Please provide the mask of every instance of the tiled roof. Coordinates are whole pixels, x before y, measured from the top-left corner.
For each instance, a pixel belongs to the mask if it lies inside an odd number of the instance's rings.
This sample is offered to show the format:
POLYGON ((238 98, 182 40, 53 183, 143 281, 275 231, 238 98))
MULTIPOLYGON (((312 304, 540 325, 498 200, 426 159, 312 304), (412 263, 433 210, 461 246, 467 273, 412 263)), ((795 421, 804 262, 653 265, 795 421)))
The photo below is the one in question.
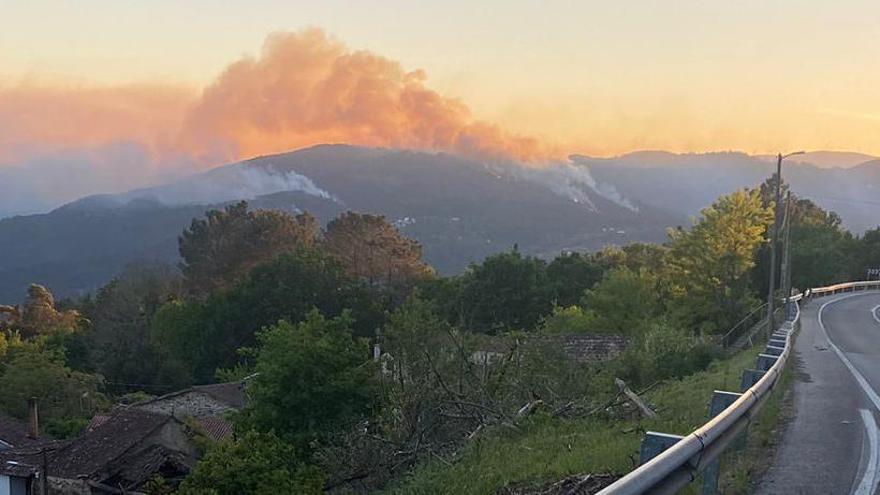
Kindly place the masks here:
POLYGON ((25 464, 10 460, 0 463, 0 475, 12 476, 15 477, 22 477, 26 478, 34 475, 38 472, 38 468, 36 466, 25 464))
POLYGON ((219 441, 231 438, 233 433, 233 424, 228 420, 224 418, 213 416, 208 416, 196 420, 199 427, 205 435, 214 440, 219 441))
POLYGON ((199 385, 173 392, 133 405, 135 407, 148 405, 193 392, 202 393, 223 404, 233 409, 242 409, 245 405, 247 400, 245 391, 249 377, 240 381, 203 385, 199 385))
POLYGON ((170 417, 135 409, 126 409, 118 411, 99 425, 88 431, 64 448, 57 451, 52 460, 52 468, 54 475, 74 479, 80 476, 91 476, 124 454, 131 448, 169 421, 174 420, 170 417))
POLYGON ((235 409, 240 409, 244 407, 246 402, 245 391, 246 382, 233 382, 196 386, 192 389, 204 393, 218 401, 226 404, 235 409))

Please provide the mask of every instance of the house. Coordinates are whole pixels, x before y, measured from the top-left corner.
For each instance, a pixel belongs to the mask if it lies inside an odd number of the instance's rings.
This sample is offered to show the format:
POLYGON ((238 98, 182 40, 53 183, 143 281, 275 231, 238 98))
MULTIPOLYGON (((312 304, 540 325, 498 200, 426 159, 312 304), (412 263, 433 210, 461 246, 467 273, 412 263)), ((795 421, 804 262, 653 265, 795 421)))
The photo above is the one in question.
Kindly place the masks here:
POLYGON ((230 438, 233 432, 228 413, 242 409, 246 402, 246 381, 197 386, 128 406, 121 406, 105 414, 96 415, 81 436, 67 441, 40 440, 36 438, 36 405, 29 411, 35 425, 29 435, 29 425, 12 418, 0 416, 0 489, 0 495, 29 495, 35 492, 33 487, 41 485, 43 473, 47 472, 50 492, 54 494, 69 495, 136 493, 149 481, 160 476, 174 484, 184 478, 196 464, 200 454, 193 441, 195 429, 215 440, 230 438))
POLYGON ((246 404, 246 387, 250 377, 240 381, 206 385, 195 386, 133 405, 130 407, 150 412, 172 416, 178 419, 192 419, 198 424, 203 433, 216 441, 231 438, 233 431, 232 424, 228 418, 229 413, 241 410, 246 404))
POLYGON ((19 463, 14 461, 0 463, 0 495, 30 495, 33 491, 34 483, 37 471, 36 467, 19 463))
POLYGON ((22 482, 12 477, 32 480, 41 478, 45 464, 51 494, 66 495, 136 493, 148 482, 158 475, 173 482, 182 480, 197 462, 199 453, 192 442, 190 428, 175 417, 129 408, 117 410, 104 421, 77 438, 69 441, 38 444, 34 446, 9 449, 0 453, 0 473, 10 472, 7 478, 20 486, 22 482))
POLYGON ((90 430, 54 453, 49 467, 50 485, 70 484, 70 480, 81 481, 80 487, 89 487, 90 491, 69 491, 65 493, 115 493, 113 490, 134 491, 159 474, 169 480, 182 479, 196 463, 199 453, 192 443, 189 428, 175 417, 136 409, 124 409, 116 412, 99 425, 90 430))

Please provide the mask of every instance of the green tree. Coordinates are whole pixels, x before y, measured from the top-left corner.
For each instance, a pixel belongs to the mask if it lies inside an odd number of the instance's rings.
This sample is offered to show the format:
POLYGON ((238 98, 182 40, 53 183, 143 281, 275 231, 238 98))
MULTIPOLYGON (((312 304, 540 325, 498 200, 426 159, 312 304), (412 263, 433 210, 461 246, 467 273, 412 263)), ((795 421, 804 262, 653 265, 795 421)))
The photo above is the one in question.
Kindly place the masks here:
MULTIPOLYGON (((880 226, 874 229, 866 231, 862 237, 852 245, 851 250, 852 251, 851 260, 850 278, 856 280, 861 280, 867 277, 867 269, 880 268, 880 226)), ((875 275, 872 279, 876 279, 875 275)))
POLYGON ((318 311, 311 311, 303 322, 296 324, 282 321, 259 332, 259 345, 255 350, 257 373, 249 387, 250 400, 242 414, 240 426, 264 432, 274 431, 282 439, 306 452, 314 442, 327 438, 339 429, 368 415, 376 399, 375 378, 367 340, 353 338, 351 331, 351 320, 347 313, 333 319, 325 319, 318 311))
POLYGON ((589 256, 574 252, 572 253, 563 253, 552 260, 547 266, 546 270, 549 288, 549 296, 556 305, 566 307, 578 304, 585 290, 592 288, 596 283, 602 279, 603 273, 603 268, 589 256))
POLYGON ((25 418, 27 414, 27 400, 31 397, 37 397, 43 424, 48 425, 61 420, 80 417, 89 413, 90 406, 100 402, 100 396, 97 392, 101 377, 71 370, 65 365, 63 356, 32 343, 22 343, 9 349, 0 366, 0 408, 9 414, 19 418, 25 418))
POLYGON ((603 280, 584 294, 583 305, 589 316, 588 330, 592 332, 625 335, 639 335, 645 331, 653 319, 657 317, 661 309, 656 277, 645 270, 636 272, 625 268, 617 268, 608 272, 603 280))
POLYGON ((290 494, 317 495, 323 493, 323 482, 319 472, 302 461, 302 455, 291 446, 286 444, 271 433, 263 434, 249 431, 236 441, 225 441, 214 446, 199 462, 177 491, 178 495, 235 495, 242 494, 261 495, 290 494))
POLYGON ((109 389, 118 392, 130 391, 130 383, 145 384, 152 391, 161 390, 163 384, 155 384, 159 370, 160 359, 150 341, 150 330, 155 314, 164 303, 180 294, 180 276, 171 267, 164 265, 134 265, 127 268, 117 277, 99 290, 86 315, 90 322, 86 335, 92 367, 105 377, 109 389))
POLYGON ((772 212, 761 203, 761 197, 758 191, 740 190, 718 199, 709 207, 703 209, 697 223, 688 231, 680 229, 670 231, 671 242, 670 265, 671 275, 679 295, 675 309, 682 322, 696 331, 721 332, 733 325, 756 301, 751 291, 749 274, 755 265, 755 257, 758 247, 765 242, 765 233, 772 218, 772 212))
POLYGON ((184 230, 179 239, 179 251, 182 258, 181 268, 189 289, 193 294, 202 295, 228 288, 246 276, 250 269, 259 264, 270 260, 282 253, 293 251, 299 246, 313 246, 320 234, 320 228, 314 217, 306 213, 295 216, 276 210, 261 210, 249 211, 247 203, 243 201, 227 207, 223 210, 209 210, 204 219, 194 219, 190 227, 184 230))
POLYGON ((565 334, 586 333, 590 331, 593 326, 593 316, 588 312, 583 310, 581 306, 574 305, 566 307, 558 306, 553 308, 553 312, 549 315, 543 318, 540 325, 540 331, 545 334, 565 334))
POLYGON ((377 297, 360 283, 348 279, 336 261, 316 249, 301 248, 295 252, 284 254, 271 261, 255 267, 247 278, 228 291, 214 294, 203 300, 175 301, 165 305, 156 315, 152 325, 151 340, 164 357, 163 361, 168 370, 164 375, 170 377, 184 375, 187 381, 205 382, 212 381, 217 368, 231 368, 239 362, 238 348, 255 346, 257 330, 283 319, 295 323, 301 321, 311 309, 315 308, 330 317, 339 316, 348 308, 355 319, 354 328, 357 335, 366 336, 373 335, 383 322, 383 307, 377 297))
POLYGON ((552 302, 548 292, 546 263, 538 258, 523 255, 515 250, 488 256, 481 264, 472 264, 462 277, 459 296, 463 319, 461 323, 464 328, 474 332, 489 333, 506 330, 533 330, 542 316, 548 314, 552 308, 552 302))

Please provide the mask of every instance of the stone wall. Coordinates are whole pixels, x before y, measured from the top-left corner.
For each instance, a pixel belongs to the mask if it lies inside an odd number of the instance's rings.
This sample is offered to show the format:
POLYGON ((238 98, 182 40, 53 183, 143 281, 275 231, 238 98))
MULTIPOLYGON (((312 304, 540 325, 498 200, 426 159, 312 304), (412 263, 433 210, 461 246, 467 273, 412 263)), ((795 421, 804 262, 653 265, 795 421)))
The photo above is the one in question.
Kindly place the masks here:
MULTIPOLYGON (((612 359, 630 347, 632 339, 628 337, 617 335, 589 334, 570 334, 566 335, 532 336, 520 342, 527 353, 529 348, 559 349, 571 360, 579 364, 591 364, 603 362, 612 359)), ((472 353, 470 359, 472 363, 484 365, 500 361, 513 347, 513 343, 501 337, 495 337, 484 343, 482 347, 472 353)))
POLYGON ((630 338, 618 335, 584 334, 573 334, 571 335, 558 335, 542 337, 543 339, 561 347, 569 358, 580 364, 586 364, 606 361, 615 357, 627 349, 632 343, 630 338))

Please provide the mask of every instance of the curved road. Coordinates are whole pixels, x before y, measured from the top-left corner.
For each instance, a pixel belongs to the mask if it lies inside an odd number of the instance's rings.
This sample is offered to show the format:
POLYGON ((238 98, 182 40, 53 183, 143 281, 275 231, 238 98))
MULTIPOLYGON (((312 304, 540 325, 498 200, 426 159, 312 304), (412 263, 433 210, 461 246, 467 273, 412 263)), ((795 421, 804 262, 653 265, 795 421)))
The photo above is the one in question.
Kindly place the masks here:
POLYGON ((772 466, 755 489, 757 494, 849 494, 868 495, 877 493, 880 476, 880 371, 880 292, 870 291, 821 298, 810 302, 802 310, 802 327, 795 344, 796 379, 793 392, 794 416, 785 428, 772 466))

